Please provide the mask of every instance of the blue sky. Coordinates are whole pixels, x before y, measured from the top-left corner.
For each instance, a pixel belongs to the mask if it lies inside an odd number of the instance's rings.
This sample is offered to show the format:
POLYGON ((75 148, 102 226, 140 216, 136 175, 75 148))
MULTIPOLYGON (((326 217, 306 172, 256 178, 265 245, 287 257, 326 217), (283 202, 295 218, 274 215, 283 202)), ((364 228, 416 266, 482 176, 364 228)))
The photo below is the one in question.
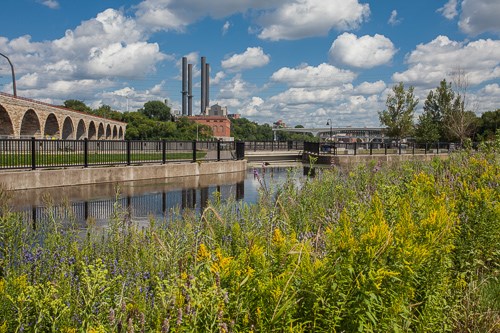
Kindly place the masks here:
MULTIPOLYGON (((150 100, 167 100, 173 109, 181 109, 180 58, 185 55, 195 67, 194 82, 194 114, 199 113, 199 65, 201 56, 206 56, 211 66, 210 100, 259 123, 271 123, 280 119, 293 126, 299 124, 309 127, 325 126, 327 119, 332 119, 335 126, 379 126, 378 112, 385 108, 385 100, 393 85, 399 82, 413 86, 422 106, 426 96, 444 78, 451 82, 457 70, 465 73, 468 83, 468 107, 477 113, 500 108, 500 0, 423 0, 419 1, 305 0, 144 0, 123 1, 115 0, 3 0, 0 27, 0 52, 8 56, 15 65, 18 95, 60 105, 65 99, 79 99, 93 107, 105 104, 119 111, 135 110, 150 100)), ((5 58, 0 58, 0 91, 12 93, 10 69, 5 58)))

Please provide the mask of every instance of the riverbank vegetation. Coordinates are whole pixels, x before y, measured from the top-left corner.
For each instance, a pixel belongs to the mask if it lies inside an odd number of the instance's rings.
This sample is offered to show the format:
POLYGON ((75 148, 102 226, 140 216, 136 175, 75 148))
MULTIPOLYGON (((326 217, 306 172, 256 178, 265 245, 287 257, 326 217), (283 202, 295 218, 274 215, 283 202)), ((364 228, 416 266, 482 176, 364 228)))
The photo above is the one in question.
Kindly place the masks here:
MULTIPOLYGON (((298 185, 293 177, 279 189, 263 182, 259 204, 223 203, 216 199, 199 215, 188 212, 180 219, 150 222, 148 227, 140 228, 129 220, 126 209, 118 206, 106 230, 97 229, 90 220, 84 234, 54 216, 49 223, 33 226, 25 223, 4 205, 0 222, 0 332, 361 332, 498 332, 500 328, 500 137, 496 142, 477 151, 453 153, 448 160, 387 166, 368 165, 352 170, 326 170, 298 185)), ((0 192, 0 202, 5 203, 6 192, 0 192)))

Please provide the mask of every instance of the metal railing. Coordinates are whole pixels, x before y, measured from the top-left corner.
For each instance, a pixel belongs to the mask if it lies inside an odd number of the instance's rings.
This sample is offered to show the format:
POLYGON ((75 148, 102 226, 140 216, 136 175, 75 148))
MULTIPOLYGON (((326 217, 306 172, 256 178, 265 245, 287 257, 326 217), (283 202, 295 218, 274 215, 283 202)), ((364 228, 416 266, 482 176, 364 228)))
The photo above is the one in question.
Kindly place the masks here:
POLYGON ((422 143, 410 142, 389 143, 383 142, 354 142, 350 143, 338 142, 304 142, 304 151, 309 153, 329 155, 397 155, 408 154, 412 155, 419 154, 447 154, 460 148, 460 144, 447 142, 422 143))
POLYGON ((205 141, 173 141, 159 140, 153 141, 81 140, 55 140, 30 138, 32 139, 0 139, 0 169, 27 169, 73 167, 106 166, 119 165, 130 165, 155 163, 213 161, 244 159, 244 143, 240 142, 205 141))
POLYGON ((300 150, 304 150, 304 141, 245 141, 245 149, 248 151, 281 151, 300 150))

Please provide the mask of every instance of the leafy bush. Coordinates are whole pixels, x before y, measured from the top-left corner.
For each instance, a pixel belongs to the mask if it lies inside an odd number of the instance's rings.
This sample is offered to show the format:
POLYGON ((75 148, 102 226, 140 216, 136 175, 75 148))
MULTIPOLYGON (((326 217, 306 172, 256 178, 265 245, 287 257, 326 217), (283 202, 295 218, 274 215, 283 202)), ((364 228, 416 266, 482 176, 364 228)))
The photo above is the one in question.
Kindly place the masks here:
POLYGON ((105 230, 97 229, 90 223, 84 234, 68 225, 62 225, 55 215, 49 224, 32 227, 4 208, 0 222, 1 263, 0 294, 0 331, 106 332, 110 331, 207 332, 441 332, 499 331, 500 319, 499 249, 500 239, 500 152, 493 146, 482 151, 456 153, 446 161, 436 160, 430 163, 409 163, 388 167, 370 164, 349 171, 331 170, 316 173, 316 177, 299 184, 291 177, 280 189, 272 190, 263 182, 259 204, 253 205, 234 202, 224 204, 216 199, 198 216, 186 211, 182 219, 151 222, 147 228, 140 228, 129 221, 126 211, 117 206, 115 215, 105 230))

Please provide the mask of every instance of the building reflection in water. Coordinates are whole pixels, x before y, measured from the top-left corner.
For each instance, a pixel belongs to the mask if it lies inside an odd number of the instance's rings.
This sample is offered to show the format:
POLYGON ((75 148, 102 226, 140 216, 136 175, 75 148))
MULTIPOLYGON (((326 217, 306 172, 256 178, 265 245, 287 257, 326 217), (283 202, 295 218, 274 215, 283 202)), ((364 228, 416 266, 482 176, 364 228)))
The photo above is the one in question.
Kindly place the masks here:
MULTIPOLYGON (((117 184, 106 184, 75 186, 64 188, 58 188, 17 191, 13 191, 11 203, 13 210, 21 213, 27 221, 31 221, 35 225, 55 218, 61 220, 75 223, 80 227, 85 228, 89 219, 95 221, 96 226, 106 226, 117 211, 116 207, 120 207, 118 212, 135 222, 146 224, 151 218, 168 221, 179 216, 186 210, 193 210, 198 213, 204 210, 210 201, 214 199, 216 191, 222 201, 232 200, 250 202, 257 202, 258 190, 262 185, 260 181, 254 177, 254 169, 247 171, 202 177, 180 177, 176 179, 169 179, 129 182, 117 184)), ((290 174, 289 168, 267 167, 265 171, 260 169, 259 178, 265 177, 268 182, 283 183, 290 174)), ((306 168, 301 168, 294 174, 298 182, 300 178, 314 176, 315 172, 306 168)))
POLYGON ((198 212, 206 208, 209 201, 214 198, 215 192, 219 192, 221 200, 227 200, 231 199, 244 200, 244 184, 246 171, 219 175, 188 177, 181 177, 174 179, 160 179, 144 181, 128 182, 117 184, 102 184, 19 191, 12 191, 10 203, 13 211, 21 213, 25 220, 32 222, 35 227, 38 222, 48 221, 54 218, 68 222, 73 222, 80 226, 85 227, 88 219, 92 218, 97 225, 106 225, 114 214, 119 213, 137 222, 147 222, 151 218, 160 219, 170 219, 175 214, 190 209, 198 212))

